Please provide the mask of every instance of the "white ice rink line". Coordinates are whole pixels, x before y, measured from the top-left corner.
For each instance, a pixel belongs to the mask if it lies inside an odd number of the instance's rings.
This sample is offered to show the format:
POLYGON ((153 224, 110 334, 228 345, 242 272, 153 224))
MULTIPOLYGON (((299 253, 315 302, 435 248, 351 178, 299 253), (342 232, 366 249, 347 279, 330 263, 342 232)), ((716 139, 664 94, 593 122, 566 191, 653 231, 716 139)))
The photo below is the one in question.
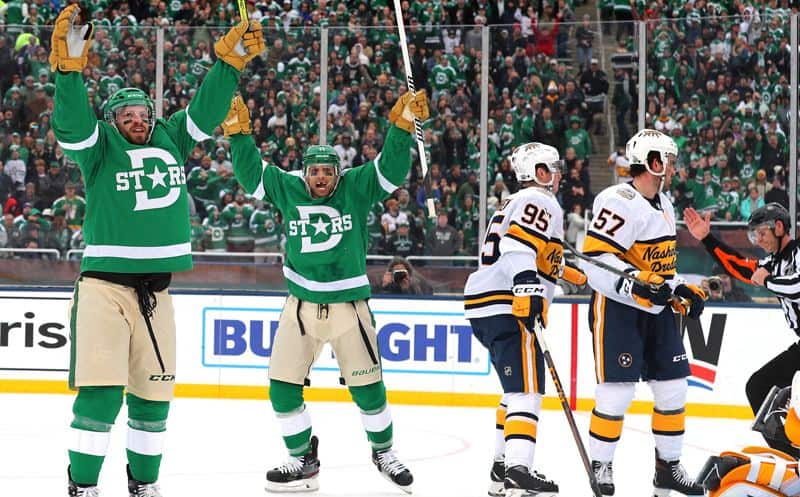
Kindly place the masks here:
MULTIPOLYGON (((264 497, 264 471, 284 460, 285 452, 269 401, 188 399, 182 397, 172 404, 160 483, 164 497, 264 497)), ((397 406, 393 406, 396 448, 401 459, 411 468, 415 478, 413 496, 485 496, 494 443, 494 409, 482 408, 397 406)), ((72 396, 0 394, 0 497, 45 497, 66 496, 67 428, 71 419, 72 396)), ((319 496, 399 496, 404 494, 381 477, 370 461, 370 451, 354 404, 315 402, 309 404, 315 434, 319 435, 321 468, 319 496)), ((535 467, 560 484, 560 495, 571 497, 592 495, 563 413, 559 410, 544 410, 540 417, 535 467)), ((653 472, 653 442, 648 415, 628 415, 614 463, 617 497, 649 497, 653 472)), ((687 417, 686 439, 683 460, 689 473, 694 476, 709 455, 762 442, 746 421, 687 417)), ((124 406, 116 423, 100 482, 102 497, 126 497, 125 454, 126 411, 124 406)), ((588 439, 589 412, 578 412, 575 416, 583 438, 588 439)))

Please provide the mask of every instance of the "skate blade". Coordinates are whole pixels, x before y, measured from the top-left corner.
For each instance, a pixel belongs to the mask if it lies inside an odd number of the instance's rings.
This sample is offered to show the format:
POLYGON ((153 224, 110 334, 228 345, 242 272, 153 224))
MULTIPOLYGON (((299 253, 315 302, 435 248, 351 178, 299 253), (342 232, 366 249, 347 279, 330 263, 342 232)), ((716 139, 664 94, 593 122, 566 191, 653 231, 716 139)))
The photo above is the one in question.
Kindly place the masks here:
POLYGON ((382 472, 380 472, 381 476, 388 481, 394 486, 398 488, 407 494, 411 494, 412 492, 412 485, 404 486, 400 485, 396 483, 387 475, 382 472))
POLYGON ((315 476, 311 478, 285 483, 278 483, 267 481, 265 488, 266 492, 277 493, 285 493, 310 492, 319 490, 319 483, 317 477, 315 476))
POLYGON ((488 495, 492 497, 504 497, 506 494, 503 481, 497 482, 491 481, 488 491, 488 495))
POLYGON ((669 489, 657 488, 654 489, 653 497, 669 497, 671 492, 671 490, 669 489))
POLYGON ((554 492, 546 491, 540 492, 523 489, 513 488, 515 489, 505 489, 505 497, 557 497, 559 492, 554 492))

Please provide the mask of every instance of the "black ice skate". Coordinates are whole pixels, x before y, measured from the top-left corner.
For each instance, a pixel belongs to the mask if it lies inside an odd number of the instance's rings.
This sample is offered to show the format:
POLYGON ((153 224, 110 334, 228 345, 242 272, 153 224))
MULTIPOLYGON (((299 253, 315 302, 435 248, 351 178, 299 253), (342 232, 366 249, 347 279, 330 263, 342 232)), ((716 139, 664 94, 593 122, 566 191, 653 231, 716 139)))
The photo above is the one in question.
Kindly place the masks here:
POLYGON ((318 441, 317 436, 311 436, 309 450, 304 455, 297 457, 292 456, 282 465, 268 471, 266 476, 267 482, 265 489, 270 492, 303 492, 319 490, 319 484, 317 477, 319 473, 320 463, 317 455, 318 441))
POLYGON ((151 483, 147 483, 136 480, 132 477, 129 466, 126 467, 128 478, 128 485, 129 497, 162 497, 158 486, 155 482, 151 483))
POLYGON ((654 488, 654 497, 669 497, 671 489, 675 491, 688 496, 701 496, 705 494, 704 488, 689 477, 679 460, 673 461, 665 461, 661 459, 656 450, 656 461, 655 474, 653 482, 654 488))
POLYGON ((549 497, 556 496, 559 490, 558 485, 541 474, 535 471, 531 472, 527 467, 519 465, 510 468, 506 468, 504 481, 505 497, 549 497))
POLYGON ((599 489, 602 495, 607 496, 612 496, 615 492, 615 487, 613 481, 613 473, 612 462, 602 462, 594 460, 591 463, 593 472, 597 480, 599 489))
POLYGON ((372 450, 372 461, 383 476, 396 485, 402 490, 407 493, 411 494, 411 486, 413 482, 413 477, 410 471, 397 457, 393 450, 390 449, 381 451, 372 450))
POLYGON ((494 497, 501 497, 505 496, 504 480, 505 476, 505 468, 503 460, 495 460, 490 471, 490 485, 488 491, 488 495, 494 497))
POLYGON ((68 497, 99 497, 100 495, 99 488, 95 485, 80 485, 74 482, 71 477, 68 466, 68 497))

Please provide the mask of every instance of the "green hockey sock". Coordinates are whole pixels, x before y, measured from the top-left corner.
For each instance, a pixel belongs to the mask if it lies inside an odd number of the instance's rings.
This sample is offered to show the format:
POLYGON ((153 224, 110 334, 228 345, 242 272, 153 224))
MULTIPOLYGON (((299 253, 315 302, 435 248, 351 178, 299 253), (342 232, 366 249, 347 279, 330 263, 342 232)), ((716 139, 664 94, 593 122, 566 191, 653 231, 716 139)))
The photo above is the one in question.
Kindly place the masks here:
POLYGON ((117 415, 121 407, 123 386, 105 386, 103 387, 80 387, 73 405, 74 418, 70 426, 72 438, 69 448, 70 476, 75 483, 82 485, 96 485, 98 480, 110 438, 110 432, 117 415))
POLYGON ((169 401, 155 401, 143 399, 128 392, 127 399, 129 420, 127 438, 127 457, 131 475, 135 479, 141 482, 150 483, 157 481, 162 457, 163 444, 166 431, 166 424, 169 408, 169 401))
POLYGON ((292 456, 300 456, 306 453, 309 449, 312 430, 311 425, 311 419, 303 400, 303 386, 271 379, 270 384, 270 399, 281 429, 285 445, 292 456))
POLYGON ((386 401, 386 393, 384 383, 380 381, 369 385, 349 387, 352 396, 361 411, 362 422, 372 448, 377 451, 384 450, 391 448, 393 441, 393 428, 392 419, 389 407, 386 401))

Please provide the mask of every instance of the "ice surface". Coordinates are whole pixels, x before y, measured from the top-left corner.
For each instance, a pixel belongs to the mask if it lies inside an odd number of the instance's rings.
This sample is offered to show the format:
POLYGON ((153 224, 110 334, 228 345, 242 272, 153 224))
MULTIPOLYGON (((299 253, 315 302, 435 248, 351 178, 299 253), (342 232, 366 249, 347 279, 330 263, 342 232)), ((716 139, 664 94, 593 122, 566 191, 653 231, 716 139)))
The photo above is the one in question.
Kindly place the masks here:
MULTIPOLYGON (((160 482, 164 497, 250 497, 267 495, 263 489, 265 469, 281 463, 286 456, 269 401, 187 399, 179 398, 172 405, 160 482)), ((483 408, 430 407, 396 405, 392 407, 395 425, 395 449, 415 475, 413 495, 425 497, 460 496, 485 496, 493 453, 494 409, 483 408)), ((0 394, 0 496, 66 496, 67 434, 73 397, 65 395, 24 395, 0 394)), ((321 486, 318 496, 399 496, 403 493, 382 478, 370 461, 370 452, 356 406, 350 403, 309 403, 314 431, 320 438, 321 486)), ((534 467, 559 483, 562 496, 578 497, 592 494, 562 410, 544 410, 541 416, 534 467)), ((628 415, 614 463, 618 497, 649 497, 653 472, 653 442, 648 415, 628 415)), ((687 421, 683 461, 691 476, 698 472, 707 457, 721 450, 762 443, 757 434, 749 431, 749 421, 689 417, 687 421)), ((124 405, 115 427, 100 482, 103 497, 127 496, 125 469, 125 428, 127 417, 124 405)), ((585 441, 588 437, 589 412, 578 412, 575 417, 585 441)))

